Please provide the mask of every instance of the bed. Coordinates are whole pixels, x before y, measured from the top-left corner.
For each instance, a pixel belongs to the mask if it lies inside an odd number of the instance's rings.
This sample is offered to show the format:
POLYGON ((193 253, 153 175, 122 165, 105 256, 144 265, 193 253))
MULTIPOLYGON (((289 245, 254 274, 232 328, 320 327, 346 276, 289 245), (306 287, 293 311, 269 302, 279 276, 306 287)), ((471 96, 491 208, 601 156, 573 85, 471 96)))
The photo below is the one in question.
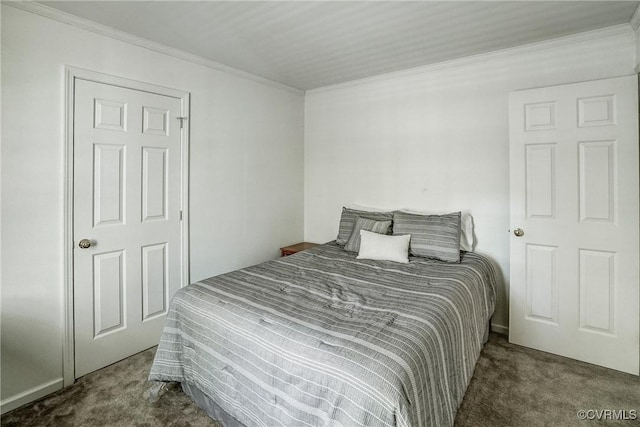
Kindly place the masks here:
POLYGON ((379 260, 363 259, 334 241, 303 252, 207 279, 181 289, 173 298, 165 327, 149 377, 152 382, 177 382, 213 418, 229 426, 452 426, 483 345, 487 338, 489 321, 495 306, 496 281, 493 263, 484 256, 470 252, 462 252, 458 263, 410 255, 407 263, 379 260))

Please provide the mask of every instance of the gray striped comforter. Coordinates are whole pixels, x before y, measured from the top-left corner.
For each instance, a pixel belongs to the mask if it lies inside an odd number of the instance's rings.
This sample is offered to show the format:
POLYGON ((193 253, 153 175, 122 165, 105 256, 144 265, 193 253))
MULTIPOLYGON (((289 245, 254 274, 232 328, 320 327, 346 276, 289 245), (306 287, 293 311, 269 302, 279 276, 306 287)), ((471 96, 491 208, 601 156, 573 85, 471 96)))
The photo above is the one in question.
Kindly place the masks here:
POLYGON ((248 426, 451 426, 479 356, 487 323, 494 310, 495 292, 495 275, 491 262, 479 255, 465 252, 459 265, 413 257, 409 264, 360 260, 332 242, 304 252, 204 280, 181 289, 172 301, 166 324, 149 377, 150 381, 175 381, 192 383, 235 418, 248 426))

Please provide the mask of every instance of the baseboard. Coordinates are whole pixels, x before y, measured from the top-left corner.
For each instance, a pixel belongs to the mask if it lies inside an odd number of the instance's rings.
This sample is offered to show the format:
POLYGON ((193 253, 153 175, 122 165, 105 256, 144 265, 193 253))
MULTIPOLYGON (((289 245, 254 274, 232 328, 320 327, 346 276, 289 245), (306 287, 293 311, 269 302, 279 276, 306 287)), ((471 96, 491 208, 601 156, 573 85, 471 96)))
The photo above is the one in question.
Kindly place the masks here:
POLYGON ((59 378, 43 384, 42 384, 10 397, 4 400, 0 401, 0 414, 4 414, 14 409, 48 395, 63 388, 63 378, 59 378))
POLYGON ((499 334, 506 335, 508 336, 509 332, 509 328, 508 326, 500 325, 493 323, 491 325, 491 331, 499 334))

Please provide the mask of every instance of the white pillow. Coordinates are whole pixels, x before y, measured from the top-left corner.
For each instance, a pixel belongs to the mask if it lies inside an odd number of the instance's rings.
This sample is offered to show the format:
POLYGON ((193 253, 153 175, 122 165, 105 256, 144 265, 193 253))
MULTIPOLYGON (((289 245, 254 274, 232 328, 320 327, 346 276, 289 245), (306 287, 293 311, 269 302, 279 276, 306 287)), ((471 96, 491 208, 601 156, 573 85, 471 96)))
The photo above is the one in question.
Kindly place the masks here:
MULTIPOLYGON (((471 215, 463 212, 461 216, 460 233, 460 249, 468 252, 472 252, 474 245, 474 226, 473 219, 471 215)), ((409 209, 401 209, 400 211, 405 213, 425 215, 434 215, 434 212, 428 212, 409 209)))
POLYGON ((391 212, 395 210, 396 209, 385 209, 377 207, 373 207, 362 205, 356 203, 352 203, 346 206, 351 209, 364 211, 373 212, 391 212))
POLYGON ((360 250, 357 259, 384 260, 404 263, 408 263, 408 251, 410 239, 410 235, 385 235, 367 231, 362 229, 360 232, 360 250))

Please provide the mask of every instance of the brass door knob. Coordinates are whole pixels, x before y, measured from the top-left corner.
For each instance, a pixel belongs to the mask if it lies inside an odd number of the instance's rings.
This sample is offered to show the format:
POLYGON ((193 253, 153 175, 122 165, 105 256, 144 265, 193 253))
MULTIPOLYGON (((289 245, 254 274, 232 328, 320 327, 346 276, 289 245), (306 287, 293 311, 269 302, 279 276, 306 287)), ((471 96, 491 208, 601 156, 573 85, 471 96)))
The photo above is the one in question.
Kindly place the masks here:
POLYGON ((79 243, 79 247, 82 249, 86 249, 90 247, 91 247, 92 243, 91 240, 87 239, 81 239, 79 243))
POLYGON ((517 228, 513 230, 515 236, 520 237, 524 235, 524 230, 520 228, 517 228))

